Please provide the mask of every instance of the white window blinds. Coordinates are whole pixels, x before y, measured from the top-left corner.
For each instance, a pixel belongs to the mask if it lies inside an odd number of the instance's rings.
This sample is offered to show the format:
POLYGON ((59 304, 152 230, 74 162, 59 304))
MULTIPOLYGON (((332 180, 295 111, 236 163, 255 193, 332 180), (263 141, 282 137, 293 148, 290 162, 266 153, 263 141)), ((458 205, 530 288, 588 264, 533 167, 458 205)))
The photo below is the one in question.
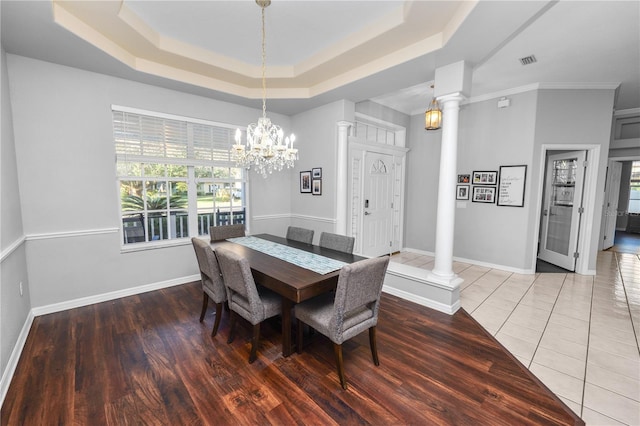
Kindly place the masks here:
POLYGON ((159 162, 171 164, 216 164, 229 166, 230 160, 229 149, 231 148, 234 129, 229 126, 198 123, 158 116, 151 116, 129 111, 113 109, 113 116, 114 136, 116 153, 119 160, 149 162, 159 162))

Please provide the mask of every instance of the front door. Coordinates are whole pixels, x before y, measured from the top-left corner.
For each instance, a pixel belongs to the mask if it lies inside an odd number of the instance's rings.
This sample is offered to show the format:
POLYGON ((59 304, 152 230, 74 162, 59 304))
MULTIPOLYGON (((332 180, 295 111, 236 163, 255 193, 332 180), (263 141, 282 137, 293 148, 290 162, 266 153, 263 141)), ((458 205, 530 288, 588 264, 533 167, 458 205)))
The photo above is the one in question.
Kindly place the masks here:
POLYGON ((392 249, 393 211, 392 205, 393 199, 392 185, 393 181, 393 155, 371 152, 367 152, 365 158, 365 167, 363 191, 363 243, 362 253, 367 256, 378 256, 389 253, 392 249))
POLYGON ((541 233, 538 257, 545 261, 571 271, 575 271, 575 261, 578 255, 576 251, 582 204, 582 192, 584 177, 586 151, 575 151, 561 154, 550 155, 547 159, 543 208, 541 220, 541 233))

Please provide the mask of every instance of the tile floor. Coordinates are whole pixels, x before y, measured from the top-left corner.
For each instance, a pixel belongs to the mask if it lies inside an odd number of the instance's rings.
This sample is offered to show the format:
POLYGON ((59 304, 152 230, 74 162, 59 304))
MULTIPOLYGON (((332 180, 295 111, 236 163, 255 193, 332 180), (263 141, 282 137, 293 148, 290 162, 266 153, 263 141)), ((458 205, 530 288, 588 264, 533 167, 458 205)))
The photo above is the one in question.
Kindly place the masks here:
MULTIPOLYGON (((570 273, 540 273, 524 275, 457 262, 452 268, 464 281, 461 287, 461 306, 468 312, 549 388, 589 425, 640 425, 640 351, 638 343, 640 339, 640 253, 621 253, 613 251, 599 252, 596 276, 583 276, 570 273)), ((433 257, 404 251, 392 257, 393 261, 428 269, 433 267, 433 257)))

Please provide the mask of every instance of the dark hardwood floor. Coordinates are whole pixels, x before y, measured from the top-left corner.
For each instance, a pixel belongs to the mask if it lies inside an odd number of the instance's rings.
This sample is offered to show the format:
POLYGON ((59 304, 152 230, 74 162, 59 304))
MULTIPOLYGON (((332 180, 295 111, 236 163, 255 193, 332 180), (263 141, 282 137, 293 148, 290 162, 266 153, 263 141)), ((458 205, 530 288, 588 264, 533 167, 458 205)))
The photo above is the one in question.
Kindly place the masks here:
POLYGON ((277 322, 264 324, 257 360, 251 365, 247 362, 250 345, 250 328, 238 326, 235 342, 227 345, 228 317, 225 311, 217 337, 210 337, 214 317, 211 306, 203 323, 198 322, 201 305, 200 284, 192 283, 44 316, 36 317, 0 413, 2 425, 123 425, 127 424, 168 425, 196 424, 237 425, 290 424, 463 425, 584 424, 570 410, 462 310, 450 316, 383 293, 378 329, 379 368, 373 365, 366 332, 344 344, 344 360, 349 389, 342 390, 335 369, 333 349, 329 341, 317 334, 302 353, 283 358, 277 322))

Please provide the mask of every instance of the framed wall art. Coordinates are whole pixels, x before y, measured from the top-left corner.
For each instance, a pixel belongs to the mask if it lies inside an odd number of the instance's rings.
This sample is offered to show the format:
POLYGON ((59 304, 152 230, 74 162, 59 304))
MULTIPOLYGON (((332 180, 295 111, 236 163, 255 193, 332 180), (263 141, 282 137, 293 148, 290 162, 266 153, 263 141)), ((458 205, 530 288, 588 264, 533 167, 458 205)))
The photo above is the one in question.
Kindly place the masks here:
POLYGON ((474 185, 478 184, 483 185, 496 185, 497 183, 498 171, 474 171, 472 175, 472 182, 474 185))
POLYGON ((501 206, 524 207, 524 201, 526 177, 526 165, 517 165, 515 166, 500 166, 500 177, 498 187, 498 196, 497 205, 501 206))
POLYGON ((304 171, 300 172, 300 192, 303 193, 311 193, 312 189, 311 188, 311 171, 304 171))
POLYGON ((468 185, 457 185, 456 190, 456 200, 469 200, 469 190, 470 186, 468 185))
POLYGON ((313 168, 312 171, 312 178, 314 179, 318 179, 322 178, 322 168, 313 168))
POLYGON ((468 174, 458 174, 458 183, 461 184, 466 184, 470 183, 470 175, 468 174))
POLYGON ((495 203, 496 195, 496 186, 482 186, 478 185, 473 187, 472 202, 485 203, 495 203))
POLYGON ((312 182, 312 194, 315 195, 321 195, 322 193, 322 180, 320 179, 313 179, 312 182))

